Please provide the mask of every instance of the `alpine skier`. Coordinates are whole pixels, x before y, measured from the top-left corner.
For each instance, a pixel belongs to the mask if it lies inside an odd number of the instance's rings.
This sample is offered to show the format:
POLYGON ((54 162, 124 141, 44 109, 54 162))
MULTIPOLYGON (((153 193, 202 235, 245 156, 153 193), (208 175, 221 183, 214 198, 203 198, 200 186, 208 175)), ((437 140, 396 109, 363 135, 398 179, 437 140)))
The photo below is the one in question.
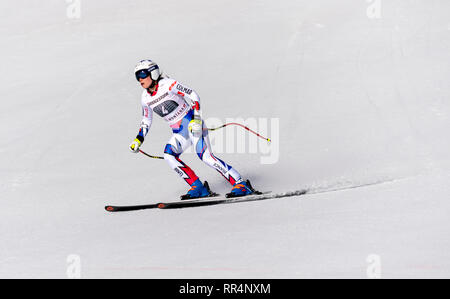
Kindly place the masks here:
POLYGON ((163 75, 158 65, 150 60, 142 60, 135 66, 135 76, 144 90, 141 99, 143 117, 138 134, 129 147, 133 153, 138 153, 141 146, 151 126, 154 112, 165 120, 172 129, 173 134, 166 145, 164 152, 164 158, 173 170, 179 174, 191 187, 186 195, 181 196, 181 200, 213 196, 207 183, 203 184, 194 171, 178 157, 193 144, 199 158, 205 163, 220 173, 233 186, 229 196, 245 196, 255 192, 251 186, 249 181, 245 182, 234 168, 215 156, 212 151, 207 130, 202 118, 199 95, 192 89, 173 79, 163 75))

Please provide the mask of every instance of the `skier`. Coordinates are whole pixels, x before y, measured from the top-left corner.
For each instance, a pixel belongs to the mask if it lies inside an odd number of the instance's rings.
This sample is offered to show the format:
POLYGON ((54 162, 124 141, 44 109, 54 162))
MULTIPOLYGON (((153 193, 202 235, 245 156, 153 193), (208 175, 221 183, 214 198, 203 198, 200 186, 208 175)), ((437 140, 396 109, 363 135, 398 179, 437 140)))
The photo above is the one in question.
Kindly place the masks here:
POLYGON ((255 192, 251 186, 249 181, 245 182, 236 170, 213 154, 209 140, 208 132, 201 116, 200 98, 196 92, 190 88, 173 79, 163 75, 158 65, 150 60, 141 60, 134 69, 136 78, 144 89, 141 99, 143 116, 139 132, 129 147, 133 153, 138 153, 141 146, 151 126, 154 112, 163 118, 172 129, 173 134, 164 149, 164 158, 173 170, 179 174, 191 187, 186 195, 181 196, 181 199, 189 199, 213 196, 206 181, 204 185, 193 170, 178 157, 190 146, 194 144, 197 155, 201 160, 224 176, 233 187, 228 196, 245 196, 255 192))

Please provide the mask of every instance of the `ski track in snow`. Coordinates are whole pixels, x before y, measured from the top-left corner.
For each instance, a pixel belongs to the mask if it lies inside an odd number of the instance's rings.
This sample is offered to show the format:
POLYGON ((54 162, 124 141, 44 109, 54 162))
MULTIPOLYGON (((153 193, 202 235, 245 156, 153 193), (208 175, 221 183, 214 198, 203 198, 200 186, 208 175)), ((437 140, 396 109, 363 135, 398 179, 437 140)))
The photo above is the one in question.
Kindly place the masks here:
MULTIPOLYGON (((382 261, 382 277, 450 277, 450 205, 449 196, 450 142, 448 136, 450 105, 449 1, 383 1, 380 19, 367 16, 368 1, 350 1, 344 5, 333 0, 215 2, 199 0, 194 3, 169 0, 158 6, 146 1, 97 0, 83 3, 80 19, 68 19, 64 1, 53 0, 25 7, 21 0, 2 3, 2 54, 5 59, 0 75, 2 98, 0 102, 2 137, 0 152, 0 196, 4 204, 0 212, 0 277, 67 277, 67 257, 73 254, 81 256, 83 277, 196 278, 318 278, 367 277, 367 257, 376 254, 382 261), (235 167, 261 191, 272 190, 274 194, 308 189, 297 201, 255 201, 250 204, 162 212, 108 213, 102 208, 106 204, 145 204, 176 199, 188 186, 165 164, 128 153, 128 145, 136 136, 141 117, 140 98, 142 91, 133 74, 133 67, 141 59, 155 59, 164 71, 200 93, 205 118, 229 119, 279 119, 279 131, 270 132, 279 144, 279 162, 261 165, 258 153, 219 153, 221 157, 235 167)), ((181 158, 223 195, 230 185, 192 155, 181 158)), ((157 152, 170 137, 170 129, 156 116, 144 146, 157 152)), ((233 138, 243 140, 238 130, 233 138)))
POLYGON ((307 194, 312 194, 325 193, 329 192, 350 190, 352 189, 372 186, 389 183, 394 183, 403 180, 407 180, 413 177, 404 177, 402 178, 384 178, 373 180, 368 180, 359 182, 355 182, 351 180, 334 182, 332 183, 313 184, 313 185, 309 187, 305 187, 304 189, 308 190, 307 194))

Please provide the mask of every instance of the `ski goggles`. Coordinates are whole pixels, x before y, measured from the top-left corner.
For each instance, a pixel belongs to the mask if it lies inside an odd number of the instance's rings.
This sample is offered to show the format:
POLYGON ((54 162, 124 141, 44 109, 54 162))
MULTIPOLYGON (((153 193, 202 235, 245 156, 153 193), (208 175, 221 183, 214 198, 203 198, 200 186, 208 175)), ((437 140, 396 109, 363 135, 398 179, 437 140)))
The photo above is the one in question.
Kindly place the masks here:
POLYGON ((150 72, 147 70, 141 70, 135 73, 135 75, 137 80, 139 81, 139 79, 144 79, 148 77, 149 75, 150 77, 150 72))

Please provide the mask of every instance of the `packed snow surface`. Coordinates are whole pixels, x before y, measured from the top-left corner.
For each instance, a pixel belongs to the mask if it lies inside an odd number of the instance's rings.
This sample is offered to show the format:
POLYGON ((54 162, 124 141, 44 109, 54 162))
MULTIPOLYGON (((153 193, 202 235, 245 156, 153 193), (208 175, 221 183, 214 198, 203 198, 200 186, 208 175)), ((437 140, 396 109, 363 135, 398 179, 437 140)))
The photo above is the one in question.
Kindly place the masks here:
MULTIPOLYGON (((73 1, 51 0, 44 1, 6 0, 0 2, 0 203, 0 278, 255 278, 450 278, 450 117, 450 2, 446 0, 344 0, 162 1, 137 0, 127 3, 117 0, 73 1), (201 97, 203 114, 209 127, 232 121, 243 122, 274 140, 271 145, 240 128, 230 127, 210 133, 217 156, 230 164, 262 191, 284 192, 307 188, 312 192, 305 196, 177 210, 149 210, 110 214, 103 209, 106 204, 125 205, 177 200, 189 187, 162 161, 129 152, 128 145, 137 134, 141 117, 140 97, 142 89, 134 78, 133 67, 141 58, 157 61, 165 73, 193 88, 201 97)), ((220 175, 202 163, 192 151, 181 156, 214 191, 224 194, 232 188, 220 175)), ((156 118, 141 149, 160 156, 172 132, 162 119, 156 118)))

